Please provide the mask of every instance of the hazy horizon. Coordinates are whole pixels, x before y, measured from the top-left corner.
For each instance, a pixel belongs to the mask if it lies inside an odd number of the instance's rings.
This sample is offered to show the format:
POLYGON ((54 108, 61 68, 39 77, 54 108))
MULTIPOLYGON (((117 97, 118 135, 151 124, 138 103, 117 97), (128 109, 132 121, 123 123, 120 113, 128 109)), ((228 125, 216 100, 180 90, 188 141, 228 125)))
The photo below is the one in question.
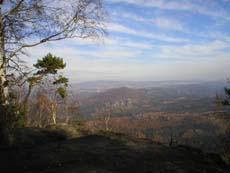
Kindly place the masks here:
POLYGON ((227 84, 228 79, 226 77, 226 79, 206 80, 118 80, 120 79, 116 80, 99 80, 101 79, 97 80, 95 79, 89 80, 84 80, 74 81, 70 81, 70 84, 81 84, 86 83, 103 82, 110 82, 114 83, 118 82, 122 82, 126 83, 124 82, 139 83, 144 83, 148 82, 159 83, 157 82, 161 83, 165 82, 170 83, 170 82, 175 83, 183 83, 181 82, 190 83, 206 83, 213 82, 215 83, 222 82, 227 84))

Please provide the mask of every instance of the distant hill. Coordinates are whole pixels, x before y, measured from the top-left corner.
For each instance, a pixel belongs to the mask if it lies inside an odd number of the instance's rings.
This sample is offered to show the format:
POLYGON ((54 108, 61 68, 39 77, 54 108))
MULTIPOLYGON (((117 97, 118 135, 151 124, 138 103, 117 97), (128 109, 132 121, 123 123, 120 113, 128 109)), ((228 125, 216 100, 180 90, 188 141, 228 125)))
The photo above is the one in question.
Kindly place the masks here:
MULTIPOLYGON (((224 82, 207 82, 199 83, 177 82, 176 81, 171 84, 168 82, 146 82, 135 83, 137 82, 130 83, 130 87, 109 88, 111 84, 112 87, 113 82, 102 82, 101 86, 98 82, 79 85, 80 89, 83 86, 89 86, 83 90, 79 89, 74 89, 77 94, 76 98, 81 104, 81 111, 82 115, 88 117, 98 109, 102 109, 103 105, 109 102, 113 104, 118 108, 124 107, 128 107, 127 102, 129 105, 129 110, 124 111, 124 114, 135 114, 149 112, 183 113, 189 112, 192 113, 202 113, 206 112, 215 111, 217 108, 215 104, 215 98, 217 93, 219 94, 223 92, 225 84, 224 82), (144 87, 145 83, 149 83, 148 87, 144 87), (98 90, 95 89, 99 86, 98 90), (142 88, 138 88, 142 86, 142 88)), ((117 86, 122 84, 120 83, 113 83, 117 86)))
POLYGON ((199 81, 89 81, 91 82, 75 83, 74 83, 70 85, 71 89, 74 93, 97 93, 107 91, 108 89, 125 87, 130 88, 146 88, 163 87, 167 87, 188 86, 187 87, 196 85, 198 87, 204 87, 214 89, 219 88, 217 89, 222 88, 226 85, 226 81, 213 81, 209 82, 199 81))

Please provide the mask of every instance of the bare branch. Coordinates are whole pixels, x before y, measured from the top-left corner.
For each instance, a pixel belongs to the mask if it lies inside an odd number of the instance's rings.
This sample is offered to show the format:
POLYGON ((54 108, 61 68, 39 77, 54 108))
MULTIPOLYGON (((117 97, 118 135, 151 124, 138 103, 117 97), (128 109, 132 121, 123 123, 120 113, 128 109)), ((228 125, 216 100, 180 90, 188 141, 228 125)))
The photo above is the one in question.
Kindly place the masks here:
POLYGON ((48 42, 61 40, 69 38, 78 38, 99 37, 106 34, 103 24, 103 20, 105 16, 102 5, 101 0, 78 0, 75 5, 71 2, 64 0, 58 1, 58 2, 66 4, 62 6, 57 3, 45 0, 38 0, 34 1, 26 0, 19 0, 16 5, 12 9, 8 11, 4 21, 5 36, 6 58, 8 62, 18 54, 26 48, 32 47, 48 42), (38 39, 38 41, 33 43, 25 43, 26 41, 32 39, 38 39))
POLYGON ((20 0, 16 5, 16 6, 11 9, 4 14, 3 13, 3 18, 16 12, 17 12, 17 9, 18 11, 20 7, 24 1, 25 0, 20 0))

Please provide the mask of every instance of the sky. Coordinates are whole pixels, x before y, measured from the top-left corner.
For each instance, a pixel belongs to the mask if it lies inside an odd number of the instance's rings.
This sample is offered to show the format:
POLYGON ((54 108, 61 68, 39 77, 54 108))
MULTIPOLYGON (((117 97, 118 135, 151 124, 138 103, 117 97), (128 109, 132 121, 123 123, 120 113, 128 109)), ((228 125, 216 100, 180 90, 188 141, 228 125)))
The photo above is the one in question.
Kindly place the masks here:
POLYGON ((230 77, 230 0, 105 0, 105 6, 109 15, 106 19, 105 24, 108 35, 100 40, 78 39, 70 39, 62 41, 50 43, 29 49, 30 60, 28 59, 29 64, 35 63, 37 59, 43 57, 46 53, 50 52, 59 57, 63 57, 67 65, 63 73, 70 78, 71 82, 78 82, 98 80, 118 80, 141 81, 183 80, 221 80, 230 77))

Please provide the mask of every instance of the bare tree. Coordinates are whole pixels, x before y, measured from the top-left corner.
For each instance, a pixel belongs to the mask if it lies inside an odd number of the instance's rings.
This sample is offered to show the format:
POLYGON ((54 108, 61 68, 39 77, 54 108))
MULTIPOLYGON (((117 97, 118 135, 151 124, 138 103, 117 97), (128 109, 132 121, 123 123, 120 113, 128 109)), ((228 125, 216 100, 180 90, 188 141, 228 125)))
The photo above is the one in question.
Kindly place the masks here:
POLYGON ((70 121, 74 118, 75 118, 80 115, 80 111, 79 108, 80 110, 79 106, 80 108, 79 104, 80 105, 78 101, 77 103, 77 101, 73 99, 69 99, 69 102, 68 100, 66 101, 65 99, 64 103, 64 107, 65 123, 68 124, 72 122, 70 121))
MULTIPOLYGON (((7 117, 9 98, 7 75, 8 67, 10 63, 15 65, 15 68, 20 69, 20 65, 16 62, 21 54, 25 54, 27 48, 33 47, 48 42, 62 40, 68 38, 97 38, 104 35, 105 33, 103 22, 106 13, 104 10, 102 0, 0 0, 0 117, 0 124, 6 124, 5 127, 8 128, 8 125, 2 121, 7 117)), ((8 131, 1 126, 0 133, 6 133, 2 131, 8 131)))
POLYGON ((38 127, 43 127, 48 124, 48 120, 47 122, 48 116, 47 118, 48 110, 48 106, 49 100, 46 94, 46 91, 45 93, 43 89, 42 91, 38 91, 35 96, 35 100, 33 104, 31 107, 30 113, 34 115, 33 118, 31 115, 30 120, 33 124, 34 125, 38 127))
POLYGON ((103 20, 105 16, 105 12, 103 7, 102 0, 0 0, 0 95, 1 97, 0 104, 7 104, 8 95, 7 80, 6 82, 7 65, 9 62, 13 62, 16 57, 25 52, 25 48, 33 47, 43 43, 76 37, 78 38, 99 37, 105 34, 103 23, 103 20))
POLYGON ((99 124, 101 124, 102 122, 103 126, 102 128, 106 131, 112 130, 111 129, 110 123, 114 109, 112 102, 108 101, 109 102, 104 103, 102 107, 95 112, 93 116, 94 116, 99 120, 99 124))

